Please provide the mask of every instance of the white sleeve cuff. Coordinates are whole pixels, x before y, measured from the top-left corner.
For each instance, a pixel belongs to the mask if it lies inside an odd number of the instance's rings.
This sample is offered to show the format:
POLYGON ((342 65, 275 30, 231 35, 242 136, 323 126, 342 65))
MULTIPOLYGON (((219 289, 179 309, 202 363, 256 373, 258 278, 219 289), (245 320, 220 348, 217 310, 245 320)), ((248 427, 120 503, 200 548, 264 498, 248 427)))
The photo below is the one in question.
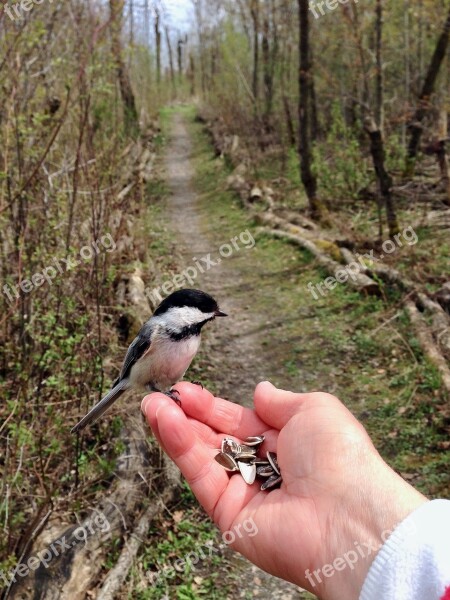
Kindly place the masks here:
POLYGON ((434 500, 424 504, 405 519, 393 532, 380 550, 369 570, 360 595, 360 600, 450 600, 450 500, 434 500))

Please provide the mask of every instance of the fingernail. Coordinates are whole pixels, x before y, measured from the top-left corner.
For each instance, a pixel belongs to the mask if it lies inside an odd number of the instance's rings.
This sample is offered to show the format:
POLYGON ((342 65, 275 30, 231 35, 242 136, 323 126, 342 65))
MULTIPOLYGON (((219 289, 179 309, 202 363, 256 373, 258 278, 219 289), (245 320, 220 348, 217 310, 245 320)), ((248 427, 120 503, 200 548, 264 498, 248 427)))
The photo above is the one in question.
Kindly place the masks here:
POLYGON ((158 407, 155 414, 155 419, 158 420, 158 417, 160 412, 163 407, 164 409, 164 405, 162 405, 158 407))
POLYGON ((260 385, 268 385, 272 388, 276 388, 275 387, 270 381, 265 380, 260 383, 260 385))
POLYGON ((145 418, 147 415, 147 409, 150 402, 150 398, 149 396, 145 396, 141 403, 141 411, 145 418))

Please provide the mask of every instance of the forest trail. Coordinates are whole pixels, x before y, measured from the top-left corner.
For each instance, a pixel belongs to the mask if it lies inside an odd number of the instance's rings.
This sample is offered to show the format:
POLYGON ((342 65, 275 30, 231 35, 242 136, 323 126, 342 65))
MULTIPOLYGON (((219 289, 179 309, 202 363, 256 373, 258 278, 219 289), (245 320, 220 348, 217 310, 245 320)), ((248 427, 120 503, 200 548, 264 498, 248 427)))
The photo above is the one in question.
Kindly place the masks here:
MULTIPOLYGON (((252 297, 255 292, 254 280, 263 277, 263 272, 257 273, 247 268, 248 249, 235 250, 229 258, 221 258, 218 251, 222 245, 230 242, 229 237, 214 239, 214 224, 204 207, 199 206, 197 193, 194 184, 194 168, 191 160, 193 148, 185 118, 182 114, 174 113, 170 138, 165 157, 165 164, 170 194, 167 204, 169 222, 177 241, 177 250, 181 256, 182 270, 195 266, 195 262, 200 260, 200 264, 205 265, 208 254, 216 264, 197 278, 191 286, 203 289, 215 297, 229 317, 215 322, 205 335, 208 358, 214 361, 214 379, 221 396, 249 406, 252 402, 253 391, 256 383, 267 378, 271 369, 267 361, 272 357, 264 355, 262 336, 264 332, 261 323, 269 324, 267 316, 259 315, 252 297), (248 291, 245 303, 240 302, 236 293, 238 289, 248 291)), ((239 236, 242 232, 237 230, 235 235, 239 236)))
POLYGON ((170 140, 165 157, 169 188, 171 192, 168 202, 168 221, 172 224, 178 245, 183 270, 191 267, 195 268, 195 262, 200 259, 200 264, 206 264, 201 259, 211 254, 215 263, 221 262, 200 276, 191 286, 203 289, 215 297, 222 309, 230 316, 226 319, 216 321, 207 335, 212 355, 222 358, 225 367, 214 373, 214 378, 219 377, 222 397, 245 399, 248 403, 251 398, 254 378, 258 378, 256 371, 262 366, 257 358, 257 334, 252 333, 254 316, 250 311, 243 310, 237 305, 233 295, 233 286, 245 283, 236 280, 239 265, 235 263, 233 272, 228 268, 226 260, 216 257, 218 247, 229 240, 212 241, 205 217, 197 203, 197 196, 193 183, 194 171, 191 159, 192 151, 192 143, 183 115, 176 113, 173 118, 170 140), (254 375, 252 379, 247 379, 250 367, 254 375))
MULTIPOLYGON (((264 264, 257 273, 253 265, 248 269, 247 254, 250 250, 237 252, 200 276, 193 285, 212 294, 230 317, 215 322, 205 337, 208 362, 213 361, 213 378, 220 395, 247 405, 251 404, 255 383, 269 377, 278 366, 273 353, 265 351, 262 337, 266 328, 262 323, 269 327, 277 324, 253 308, 252 297, 254 293, 263 293, 264 264), (249 291, 246 295, 235 295, 237 289, 249 291)), ((167 202, 167 222, 177 240, 176 250, 181 256, 183 269, 195 264, 195 260, 210 254, 218 261, 217 249, 230 239, 214 239, 213 223, 198 202, 199 198, 194 185, 194 170, 192 162, 193 145, 184 116, 176 112, 172 119, 170 136, 165 155, 165 166, 167 181, 170 192, 167 202)), ((234 576, 238 567, 240 572, 239 580, 240 597, 246 597, 249 592, 262 599, 295 599, 306 598, 297 587, 265 573, 244 559, 232 556, 234 576)), ((226 560, 219 568, 224 570, 223 577, 228 578, 231 572, 226 560)), ((268 294, 273 290, 270 280, 266 285, 268 294)), ((275 310, 272 315, 281 316, 275 310)))

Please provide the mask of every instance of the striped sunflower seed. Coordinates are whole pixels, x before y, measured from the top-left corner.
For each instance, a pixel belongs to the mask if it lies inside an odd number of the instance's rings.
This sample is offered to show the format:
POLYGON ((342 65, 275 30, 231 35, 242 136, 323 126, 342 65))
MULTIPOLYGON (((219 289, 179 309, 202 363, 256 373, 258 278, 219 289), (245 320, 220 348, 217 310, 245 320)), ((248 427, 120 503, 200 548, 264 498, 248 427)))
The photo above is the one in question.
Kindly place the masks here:
POLYGON ((264 465, 256 467, 256 472, 259 477, 269 477, 275 474, 275 472, 270 464, 266 465, 264 465))
POLYGON ((224 468, 228 471, 234 472, 239 470, 238 464, 233 457, 226 453, 221 452, 215 456, 215 460, 224 468))
POLYGON ((276 473, 280 476, 280 472, 277 460, 277 455, 274 453, 268 451, 267 454, 267 459, 276 473))
POLYGON ((269 489, 273 489, 274 487, 279 485, 282 481, 282 477, 279 475, 275 474, 267 479, 261 486, 261 491, 264 491, 269 489))

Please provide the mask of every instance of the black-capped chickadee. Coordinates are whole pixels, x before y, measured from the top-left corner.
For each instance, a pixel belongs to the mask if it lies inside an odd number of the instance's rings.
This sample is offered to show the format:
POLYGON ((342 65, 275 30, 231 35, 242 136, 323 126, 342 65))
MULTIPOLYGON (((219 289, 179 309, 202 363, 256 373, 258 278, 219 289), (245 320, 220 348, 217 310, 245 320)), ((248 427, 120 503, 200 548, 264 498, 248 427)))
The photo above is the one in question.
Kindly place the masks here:
POLYGON ((174 384, 182 378, 199 349, 202 328, 208 322, 227 315, 219 309, 217 302, 209 295, 199 290, 191 289, 183 289, 175 292, 162 301, 152 316, 142 328, 128 350, 119 377, 115 382, 110 392, 71 430, 74 434, 97 420, 124 392, 134 386, 145 388, 150 391, 160 391, 177 401, 176 391, 171 389, 174 384))

